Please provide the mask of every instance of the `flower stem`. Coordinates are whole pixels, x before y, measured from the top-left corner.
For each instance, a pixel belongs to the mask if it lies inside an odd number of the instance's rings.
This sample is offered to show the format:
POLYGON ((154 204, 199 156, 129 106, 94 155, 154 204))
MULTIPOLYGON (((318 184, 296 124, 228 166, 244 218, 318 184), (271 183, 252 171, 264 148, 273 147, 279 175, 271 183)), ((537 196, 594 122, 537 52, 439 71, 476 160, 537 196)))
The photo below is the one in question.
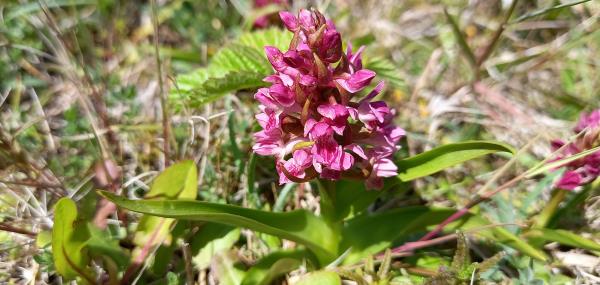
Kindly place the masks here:
POLYGON ((557 210, 560 203, 563 201, 566 196, 568 191, 563 189, 555 188, 550 200, 540 213, 534 223, 533 227, 538 228, 542 228, 546 227, 546 226, 557 210))

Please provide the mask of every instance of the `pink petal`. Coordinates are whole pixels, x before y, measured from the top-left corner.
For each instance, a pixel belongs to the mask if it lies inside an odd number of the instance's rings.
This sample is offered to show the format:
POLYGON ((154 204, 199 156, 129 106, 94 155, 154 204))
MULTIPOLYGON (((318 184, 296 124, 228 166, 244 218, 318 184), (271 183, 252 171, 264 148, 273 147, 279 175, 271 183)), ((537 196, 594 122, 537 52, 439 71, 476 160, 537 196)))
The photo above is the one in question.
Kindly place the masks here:
POLYGON ((279 15, 282 21, 289 31, 296 31, 298 28, 298 20, 292 13, 285 11, 281 11, 280 10, 279 15))
POLYGON ((370 70, 362 69, 353 74, 347 79, 337 79, 336 82, 343 88, 349 92, 354 93, 358 92, 370 84, 371 80, 375 77, 376 73, 370 70))
POLYGON ((566 171, 563 175, 561 179, 556 183, 556 187, 562 189, 569 190, 573 190, 577 187, 582 183, 582 176, 578 173, 574 171, 566 171))

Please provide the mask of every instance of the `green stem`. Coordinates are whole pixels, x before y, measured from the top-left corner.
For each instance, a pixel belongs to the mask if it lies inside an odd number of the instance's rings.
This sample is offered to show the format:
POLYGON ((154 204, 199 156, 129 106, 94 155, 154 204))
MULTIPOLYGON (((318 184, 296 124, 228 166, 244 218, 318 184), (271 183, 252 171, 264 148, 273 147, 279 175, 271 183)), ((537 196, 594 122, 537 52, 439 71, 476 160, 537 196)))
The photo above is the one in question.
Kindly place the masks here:
POLYGON ((340 219, 337 217, 335 204, 336 198, 336 182, 332 181, 318 179, 317 181, 320 197, 321 218, 323 219, 334 234, 338 246, 341 239, 341 234, 343 226, 343 219, 340 219))
POLYGON ((336 188, 335 182, 326 180, 318 180, 317 182, 320 196, 320 200, 321 216, 327 223, 332 224, 336 222, 335 215, 335 194, 336 188))
POLYGON ((559 205, 564 199, 566 196, 568 191, 563 189, 555 188, 550 200, 544 209, 539 214, 537 219, 534 224, 534 228, 543 228, 547 225, 551 218, 557 210, 559 205))

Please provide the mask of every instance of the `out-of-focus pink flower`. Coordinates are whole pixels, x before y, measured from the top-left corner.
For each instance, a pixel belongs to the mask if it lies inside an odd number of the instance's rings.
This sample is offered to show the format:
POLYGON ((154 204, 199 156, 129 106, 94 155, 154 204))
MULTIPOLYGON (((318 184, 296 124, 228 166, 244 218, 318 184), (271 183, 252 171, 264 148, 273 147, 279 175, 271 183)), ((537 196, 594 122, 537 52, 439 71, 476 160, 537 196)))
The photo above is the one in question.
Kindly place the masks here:
POLYGON ((582 131, 586 128, 596 128, 600 127, 600 109, 594 111, 589 114, 582 114, 580 119, 574 130, 574 131, 578 133, 582 131))
MULTIPOLYGON (((268 27, 268 26, 277 22, 277 19, 273 17, 277 13, 274 13, 262 16, 255 19, 252 27, 260 29, 268 27)), ((254 8, 261 8, 265 7, 269 5, 276 5, 282 7, 286 6, 287 1, 281 0, 254 0, 253 5, 254 8)))
MULTIPOLYGON (((566 142, 559 140, 552 141, 552 147, 556 150, 562 148, 561 154, 555 160, 563 159, 593 148, 600 146, 600 108, 589 114, 583 114, 573 131, 577 134, 581 133, 576 140, 565 146, 566 142)), ((600 150, 579 159, 571 162, 565 165, 566 170, 562 177, 557 182, 555 186, 562 189, 573 190, 578 187, 592 182, 600 176, 600 150)))
POLYGON ((354 53, 350 46, 346 53, 342 52, 341 37, 334 24, 315 11, 301 10, 298 16, 284 11, 279 13, 284 25, 295 34, 288 51, 283 51, 267 46, 265 52, 276 73, 266 77, 265 81, 271 83, 271 87, 259 89, 254 97, 260 104, 261 113, 256 117, 263 130, 254 134, 255 139, 254 152, 260 155, 275 156, 280 183, 308 181, 317 177, 335 180, 346 177, 363 179, 368 188, 381 188, 384 177, 397 175, 398 170, 390 158, 398 148, 399 141, 405 134, 404 130, 394 125, 392 121, 395 113, 384 101, 372 101, 385 87, 381 81, 368 95, 357 101, 352 99, 370 84, 376 74, 362 67, 361 56, 364 46, 354 53))

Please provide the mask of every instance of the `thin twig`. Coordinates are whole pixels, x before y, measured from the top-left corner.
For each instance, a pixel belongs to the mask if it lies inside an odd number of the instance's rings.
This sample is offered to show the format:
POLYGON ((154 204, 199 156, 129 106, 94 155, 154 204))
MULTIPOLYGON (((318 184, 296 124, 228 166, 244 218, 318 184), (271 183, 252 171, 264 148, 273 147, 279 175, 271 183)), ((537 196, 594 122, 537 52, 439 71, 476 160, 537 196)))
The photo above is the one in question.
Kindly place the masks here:
POLYGON ((186 284, 189 285, 194 285, 194 279, 192 263, 192 256, 191 249, 189 243, 185 242, 184 244, 183 242, 182 248, 185 266, 186 280, 186 284))
POLYGON ((36 237, 37 233, 24 229, 18 228, 7 224, 3 222, 0 222, 0 231, 12 232, 13 233, 19 234, 26 235, 32 238, 34 238, 36 237))
POLYGON ((484 50, 484 52, 477 58, 476 65, 479 68, 483 63, 492 53, 501 35, 505 29, 507 24, 515 9, 518 2, 518 0, 513 0, 511 5, 502 22, 498 28, 493 35, 491 40, 484 50))
POLYGON ((165 169, 169 165, 170 153, 169 138, 170 140, 170 129, 169 118, 168 101, 165 94, 164 90, 164 86, 161 60, 159 50, 159 28, 157 7, 156 0, 151 0, 152 14, 153 23, 154 29, 154 43, 156 62, 158 72, 159 90, 160 94, 159 94, 161 105, 162 113, 163 135, 163 152, 165 157, 164 164, 165 169))

